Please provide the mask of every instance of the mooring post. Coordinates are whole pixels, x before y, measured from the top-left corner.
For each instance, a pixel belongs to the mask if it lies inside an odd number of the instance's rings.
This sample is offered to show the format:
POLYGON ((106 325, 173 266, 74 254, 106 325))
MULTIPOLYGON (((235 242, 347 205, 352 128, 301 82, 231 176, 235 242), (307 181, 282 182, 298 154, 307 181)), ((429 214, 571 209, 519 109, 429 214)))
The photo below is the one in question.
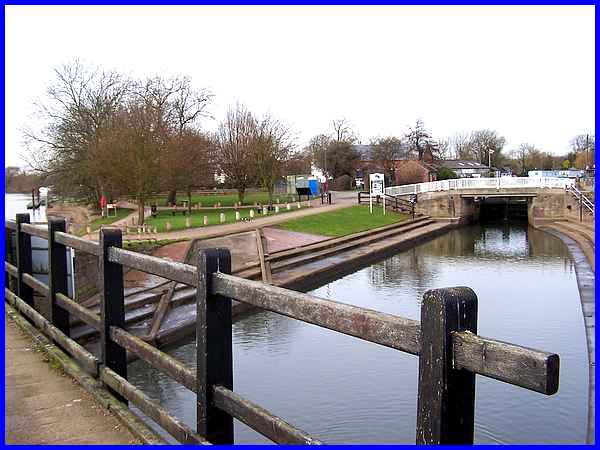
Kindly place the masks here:
POLYGON ((30 306, 34 308, 34 296, 33 289, 23 282, 23 273, 32 274, 32 259, 31 236, 21 230, 21 223, 30 223, 30 217, 29 213, 21 213, 16 215, 17 233, 17 267, 18 271, 17 284, 17 295, 30 306))
MULTIPOLYGON (((127 369, 126 350, 111 340, 109 331, 112 326, 124 329, 125 323, 123 269, 121 265, 109 261, 108 254, 110 247, 122 248, 122 233, 120 229, 112 228, 102 228, 100 232, 100 240, 99 244, 101 253, 99 258, 100 284, 102 288, 101 307, 101 330, 100 334, 101 360, 104 365, 125 379, 127 379, 127 369)), ((122 402, 127 403, 126 399, 115 393, 122 402)))
POLYGON ((70 335, 69 316, 68 312, 59 306, 56 302, 56 294, 60 293, 68 296, 67 261, 67 251, 66 247, 55 240, 55 232, 66 232, 66 220, 63 218, 52 218, 48 220, 48 252, 49 274, 49 290, 48 301, 50 305, 51 323, 68 336, 70 335))
POLYGON ((233 383, 231 299, 212 294, 212 274, 218 272, 231 274, 231 258, 229 250, 225 248, 217 248, 199 251, 197 265, 198 272, 196 337, 197 351, 197 433, 213 444, 234 444, 233 427, 233 418, 228 414, 214 406, 212 388, 218 385, 233 390, 233 383))
POLYGON ((425 293, 421 310, 421 339, 422 347, 419 359, 419 378, 417 408, 417 444, 472 444, 474 432, 475 374, 465 370, 457 370, 453 368, 452 331, 466 331, 477 332, 477 296, 471 289, 466 287, 456 287, 430 290, 425 293))

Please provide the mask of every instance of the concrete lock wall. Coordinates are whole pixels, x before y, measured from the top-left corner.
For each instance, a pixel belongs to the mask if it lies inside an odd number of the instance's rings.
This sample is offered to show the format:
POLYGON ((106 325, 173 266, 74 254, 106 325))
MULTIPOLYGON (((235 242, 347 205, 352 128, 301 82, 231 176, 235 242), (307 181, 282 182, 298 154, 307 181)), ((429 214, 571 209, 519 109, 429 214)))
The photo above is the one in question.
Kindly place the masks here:
MULTIPOLYGON (((528 222, 533 225, 541 222, 569 218, 579 220, 579 204, 572 194, 562 189, 503 189, 502 191, 488 190, 463 190, 455 192, 435 192, 419 194, 416 208, 416 212, 440 219, 453 219, 461 224, 467 223, 479 220, 480 214, 480 202, 471 197, 462 197, 473 195, 473 196, 498 195, 505 194, 515 196, 522 194, 528 197, 528 222)), ((585 209, 583 216, 585 221, 593 221, 593 216, 585 214, 585 209)))

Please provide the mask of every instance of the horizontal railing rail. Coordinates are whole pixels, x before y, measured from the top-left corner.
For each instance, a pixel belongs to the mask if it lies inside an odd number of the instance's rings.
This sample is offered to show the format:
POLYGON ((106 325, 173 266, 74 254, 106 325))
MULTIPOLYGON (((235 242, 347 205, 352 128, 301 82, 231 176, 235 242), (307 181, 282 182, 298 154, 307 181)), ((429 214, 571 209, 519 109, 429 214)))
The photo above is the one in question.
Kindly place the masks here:
POLYGON ((231 275, 231 260, 227 249, 211 249, 200 251, 196 267, 124 250, 120 230, 101 229, 99 244, 66 234, 64 221, 50 220, 45 234, 48 244, 50 273, 48 286, 31 275, 30 235, 42 236, 41 228, 27 225, 29 215, 17 215, 16 227, 7 224, 7 233, 17 233, 16 259, 8 249, 5 271, 17 293, 5 288, 5 298, 92 373, 99 378, 124 402, 130 401, 181 443, 222 444, 233 443, 233 418, 237 419, 277 443, 321 444, 320 441, 234 392, 232 380, 233 369, 231 304, 233 300, 420 357, 417 415, 417 443, 473 443, 475 373, 547 395, 557 392, 559 385, 559 355, 477 336, 477 297, 473 291, 465 287, 430 290, 425 295, 419 321, 289 290, 231 275), (139 270, 196 288, 197 325, 196 330, 197 363, 194 370, 126 330, 123 279, 123 267, 139 270), (135 355, 196 394, 198 411, 195 431, 127 381, 127 352, 135 355), (66 295, 66 245, 98 256, 102 289, 101 314, 95 314, 66 295), (69 314, 100 332, 100 359, 94 356, 69 337, 69 314), (34 309, 33 297, 34 290, 50 302, 51 317, 46 319, 34 309))
POLYGON ((468 189, 499 189, 522 188, 557 188, 564 189, 575 184, 575 180, 563 178, 539 177, 498 177, 496 178, 461 178, 397 186, 393 186, 385 188, 385 193, 392 196, 416 194, 430 192, 435 192, 468 189))

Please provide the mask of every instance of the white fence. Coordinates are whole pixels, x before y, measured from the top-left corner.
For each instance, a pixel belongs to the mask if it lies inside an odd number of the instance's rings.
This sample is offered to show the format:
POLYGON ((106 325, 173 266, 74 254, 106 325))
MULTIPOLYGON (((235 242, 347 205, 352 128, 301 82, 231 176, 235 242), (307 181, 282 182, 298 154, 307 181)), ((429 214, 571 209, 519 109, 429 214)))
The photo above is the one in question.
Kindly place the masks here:
POLYGON ((406 185, 389 187, 385 189, 385 194, 393 196, 433 192, 468 189, 497 189, 497 190, 509 188, 566 188, 575 184, 575 180, 566 178, 532 177, 500 177, 496 178, 463 178, 406 185))

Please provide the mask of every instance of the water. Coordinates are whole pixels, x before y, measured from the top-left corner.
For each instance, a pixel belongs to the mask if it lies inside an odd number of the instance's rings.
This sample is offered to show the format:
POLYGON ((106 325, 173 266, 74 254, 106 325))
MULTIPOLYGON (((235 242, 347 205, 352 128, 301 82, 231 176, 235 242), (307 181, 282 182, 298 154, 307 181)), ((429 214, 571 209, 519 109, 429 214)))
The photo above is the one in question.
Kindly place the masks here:
MULTIPOLYGON (((563 244, 553 236, 517 223, 503 225, 475 225, 454 230, 429 242, 356 272, 316 290, 312 294, 419 320, 421 295, 430 288, 466 285, 475 290, 479 299, 479 334, 501 340, 557 353, 561 356, 560 392, 550 397, 479 376, 476 388, 475 442, 480 443, 584 443, 587 419, 587 355, 583 321, 573 264, 563 244)), ((327 443, 415 443, 418 358, 268 312, 260 312, 234 324, 234 390, 327 443)), ((195 395, 139 360, 130 366, 130 380, 190 425, 195 423, 195 395)), ((236 421, 235 443, 260 443, 269 441, 236 421)), ((195 365, 195 346, 190 343, 168 352, 189 365, 195 365)))
POLYGON ((28 210, 26 205, 32 201, 31 194, 9 194, 5 193, 5 219, 15 220, 16 213, 30 213, 31 222, 46 222, 46 207, 42 206, 36 210, 28 210))

